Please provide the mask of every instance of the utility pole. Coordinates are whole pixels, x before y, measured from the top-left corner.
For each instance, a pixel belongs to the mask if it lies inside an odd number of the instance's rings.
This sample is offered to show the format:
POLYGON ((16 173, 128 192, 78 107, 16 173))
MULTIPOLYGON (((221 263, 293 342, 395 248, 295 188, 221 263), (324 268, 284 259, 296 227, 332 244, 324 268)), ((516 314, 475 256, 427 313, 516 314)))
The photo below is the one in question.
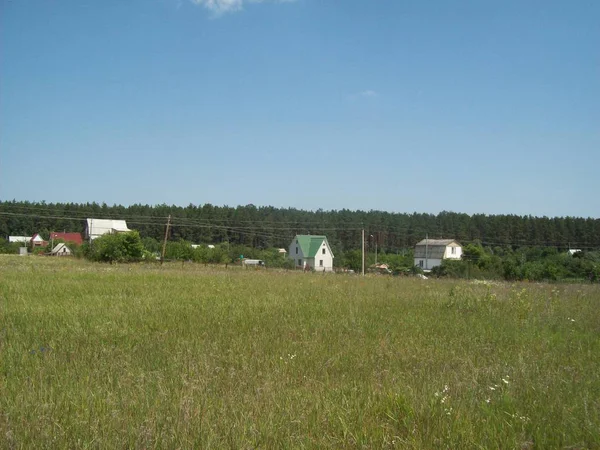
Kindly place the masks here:
POLYGON ((365 232, 363 228, 362 230, 362 276, 366 275, 365 274, 365 232))
POLYGON ((426 244, 425 261, 425 269, 428 270, 428 235, 426 232, 426 244))
POLYGON ((168 234, 170 226, 171 215, 169 215, 168 218, 164 239, 162 250, 161 259, 161 265, 163 264, 166 250, 166 245, 168 237, 168 234))

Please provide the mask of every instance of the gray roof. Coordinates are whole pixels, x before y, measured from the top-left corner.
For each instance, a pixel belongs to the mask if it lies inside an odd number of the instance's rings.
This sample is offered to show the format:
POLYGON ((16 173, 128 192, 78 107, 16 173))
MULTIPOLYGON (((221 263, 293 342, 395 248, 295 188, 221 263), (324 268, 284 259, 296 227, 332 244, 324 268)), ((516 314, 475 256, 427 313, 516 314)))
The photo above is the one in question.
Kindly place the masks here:
POLYGON ((415 245, 417 245, 417 246, 421 245, 426 246, 424 245, 433 246, 446 246, 452 243, 457 243, 455 244, 459 245, 457 241, 453 239, 424 239, 415 245))
POLYGON ((31 241, 32 237, 30 236, 9 236, 9 242, 14 243, 12 242, 17 242, 28 243, 31 241))
POLYGON ((425 239, 416 244, 414 254, 414 258, 419 258, 442 259, 444 255, 446 247, 451 244, 455 244, 455 246, 461 246, 456 240, 452 239, 425 239))

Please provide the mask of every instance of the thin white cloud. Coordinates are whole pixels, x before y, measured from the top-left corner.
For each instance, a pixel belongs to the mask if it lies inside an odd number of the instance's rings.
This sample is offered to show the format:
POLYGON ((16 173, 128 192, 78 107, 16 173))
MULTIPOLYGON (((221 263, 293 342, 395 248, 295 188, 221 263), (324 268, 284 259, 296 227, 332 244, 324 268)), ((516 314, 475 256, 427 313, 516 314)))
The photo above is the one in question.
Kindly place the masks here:
POLYGON ((207 9, 218 15, 224 14, 225 13, 238 11, 243 9, 244 5, 248 3, 261 3, 265 2, 278 3, 289 3, 297 0, 191 0, 192 3, 196 5, 202 6, 207 9))
POLYGON ((368 98, 373 98, 378 96, 378 93, 372 90, 366 90, 359 93, 360 98, 361 97, 368 98))
POLYGON ((365 90, 360 92, 349 95, 348 97, 350 100, 367 99, 372 99, 378 97, 379 97, 379 93, 373 90, 368 89, 370 90, 365 90))

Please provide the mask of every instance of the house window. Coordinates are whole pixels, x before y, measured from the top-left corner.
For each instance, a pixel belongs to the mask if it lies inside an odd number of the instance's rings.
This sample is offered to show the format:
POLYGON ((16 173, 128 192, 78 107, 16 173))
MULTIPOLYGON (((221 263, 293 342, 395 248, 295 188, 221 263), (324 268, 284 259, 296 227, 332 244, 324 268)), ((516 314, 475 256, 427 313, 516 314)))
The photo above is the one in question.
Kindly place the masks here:
POLYGON ((298 247, 296 247, 295 250, 296 250, 296 254, 298 254, 298 247))
POLYGON ((320 267, 323 267, 323 260, 320 260, 320 265, 319 263, 320 267))
POLYGON ((324 247, 322 250, 322 254, 326 254, 326 250, 324 247))
POLYGON ((298 240, 296 240, 296 244, 298 244, 298 240))
POLYGON ((298 259, 298 265, 301 266, 302 266, 302 259, 298 259))
POLYGON ((422 269, 423 265, 423 260, 420 260, 419 263, 419 267, 421 267, 422 269))
POLYGON ((456 247, 452 247, 451 249, 451 253, 454 254, 456 254, 456 247))

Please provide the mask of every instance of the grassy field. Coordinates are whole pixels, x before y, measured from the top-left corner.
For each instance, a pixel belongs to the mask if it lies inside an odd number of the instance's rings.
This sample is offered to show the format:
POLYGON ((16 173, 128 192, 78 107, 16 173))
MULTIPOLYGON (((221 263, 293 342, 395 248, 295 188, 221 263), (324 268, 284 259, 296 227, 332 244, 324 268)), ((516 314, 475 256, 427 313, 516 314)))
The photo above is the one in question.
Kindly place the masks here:
POLYGON ((0 261, 0 448, 451 448, 600 448, 600 285, 493 284, 396 278, 229 270, 192 265, 98 265, 81 261, 1 256, 0 261))

